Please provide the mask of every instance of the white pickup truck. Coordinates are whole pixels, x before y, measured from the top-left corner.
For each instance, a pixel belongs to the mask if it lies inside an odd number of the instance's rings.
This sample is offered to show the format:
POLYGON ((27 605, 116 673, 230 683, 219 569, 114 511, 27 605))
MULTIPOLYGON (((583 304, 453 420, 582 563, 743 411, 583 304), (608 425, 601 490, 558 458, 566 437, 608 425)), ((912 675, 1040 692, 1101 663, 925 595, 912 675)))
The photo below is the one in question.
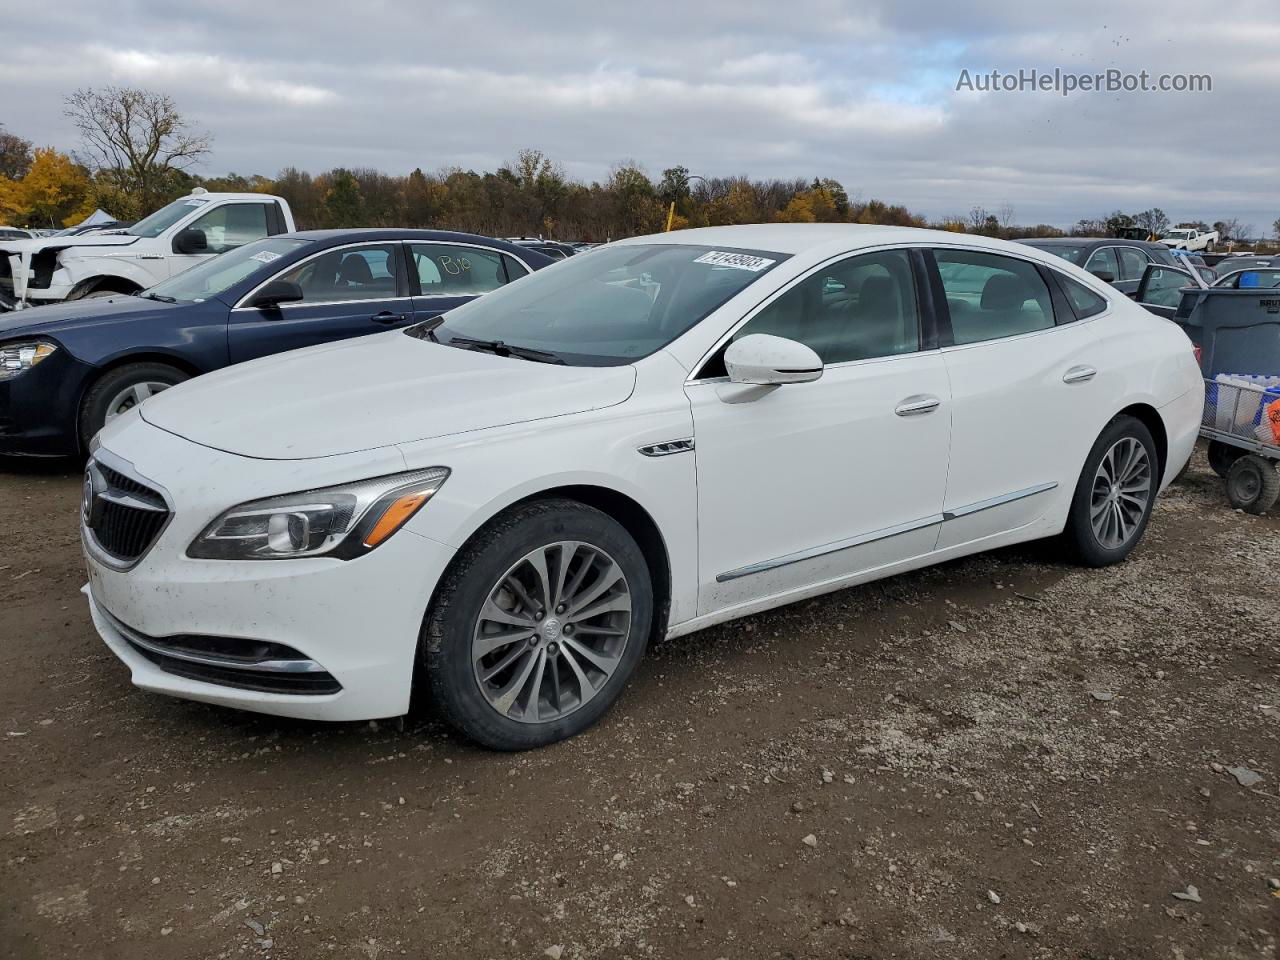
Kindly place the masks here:
POLYGON ((76 236, 0 241, 0 311, 70 300, 134 293, 151 286, 210 257, 261 238, 294 231, 295 226, 289 206, 282 198, 263 194, 210 193, 197 188, 191 194, 174 201, 124 230, 76 236))
POLYGON ((1193 228, 1176 228, 1168 231, 1159 241, 1174 249, 1193 251, 1212 252, 1219 238, 1219 233, 1215 231, 1203 231, 1193 228))

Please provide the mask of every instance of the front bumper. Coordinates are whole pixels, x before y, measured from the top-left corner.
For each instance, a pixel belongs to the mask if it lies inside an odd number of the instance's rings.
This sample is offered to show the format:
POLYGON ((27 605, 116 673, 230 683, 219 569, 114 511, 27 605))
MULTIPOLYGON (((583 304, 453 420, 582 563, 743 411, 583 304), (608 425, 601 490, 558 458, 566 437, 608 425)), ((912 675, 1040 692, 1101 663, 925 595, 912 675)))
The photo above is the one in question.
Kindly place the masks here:
POLYGON ((69 456, 78 453, 77 421, 79 401, 83 387, 93 368, 76 359, 63 347, 39 364, 11 379, 0 381, 0 455, 33 456, 69 456))
POLYGON ((128 570, 105 561, 84 532, 89 580, 85 590, 95 626, 110 649, 130 668, 134 684, 145 690, 245 710, 314 720, 345 721, 399 716, 408 710, 420 627, 436 584, 454 554, 452 548, 403 529, 376 550, 349 562, 321 557, 270 561, 199 561, 185 556, 191 540, 221 511, 245 499, 250 481, 258 495, 327 484, 325 475, 298 480, 299 462, 255 461, 201 447, 131 417, 126 430, 114 430, 106 442, 115 456, 128 460, 148 480, 160 475, 173 506, 173 516, 148 551, 128 570), (223 681, 193 678, 212 675, 169 664, 137 642, 195 636, 256 641, 285 647, 314 664, 340 688, 335 692, 299 687, 287 692, 238 683, 234 663, 221 673, 223 681))

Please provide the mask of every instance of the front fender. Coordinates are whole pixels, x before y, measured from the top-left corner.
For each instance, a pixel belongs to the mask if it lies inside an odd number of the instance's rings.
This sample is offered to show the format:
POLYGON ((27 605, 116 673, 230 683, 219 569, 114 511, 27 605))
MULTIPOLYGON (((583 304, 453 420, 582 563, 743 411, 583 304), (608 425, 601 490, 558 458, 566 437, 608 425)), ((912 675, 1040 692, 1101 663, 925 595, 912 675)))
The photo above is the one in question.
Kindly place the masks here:
MULTIPOLYGON (((58 266, 55 272, 55 281, 65 283, 73 290, 88 287, 90 283, 105 279, 117 279, 142 289, 152 286, 161 278, 145 267, 139 254, 112 254, 93 256, 84 256, 65 249, 58 254, 58 266)), ((162 258, 156 257, 146 262, 159 262, 162 258)))

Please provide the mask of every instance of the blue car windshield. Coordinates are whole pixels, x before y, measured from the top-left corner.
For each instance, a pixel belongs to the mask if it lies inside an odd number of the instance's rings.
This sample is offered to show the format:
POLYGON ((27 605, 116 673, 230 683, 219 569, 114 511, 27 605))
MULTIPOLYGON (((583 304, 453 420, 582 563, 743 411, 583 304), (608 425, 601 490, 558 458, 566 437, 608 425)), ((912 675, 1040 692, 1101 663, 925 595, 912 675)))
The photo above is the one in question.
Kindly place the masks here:
POLYGON ((211 258, 174 276, 148 289, 143 295, 154 298, 182 302, 201 302, 216 296, 258 272, 270 274, 276 261, 311 241, 278 237, 273 237, 252 242, 211 258))
MULTIPOLYGON (((544 352, 569 365, 600 366, 629 364, 664 347, 788 257, 777 252, 706 247, 675 243, 607 245, 575 256, 509 284, 444 314, 443 323, 429 332, 440 343, 473 349, 523 349, 544 352)), ((409 328, 412 336, 425 336, 425 328, 409 328)))

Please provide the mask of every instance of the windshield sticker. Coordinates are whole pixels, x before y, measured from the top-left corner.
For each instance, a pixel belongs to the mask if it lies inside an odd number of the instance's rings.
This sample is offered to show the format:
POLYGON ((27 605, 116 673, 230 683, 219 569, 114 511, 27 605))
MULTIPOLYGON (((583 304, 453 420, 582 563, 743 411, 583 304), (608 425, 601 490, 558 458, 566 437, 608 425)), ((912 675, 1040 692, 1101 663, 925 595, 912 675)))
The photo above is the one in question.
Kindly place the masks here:
POLYGON ((776 264, 775 260, 752 255, 715 251, 711 251, 696 258, 694 262, 758 272, 776 264))
POLYGON ((196 198, 192 198, 185 201, 185 205, 189 206, 193 206, 197 207, 205 204, 207 201, 203 199, 196 198))
POLYGON ((250 257, 250 259, 267 264, 271 263, 280 258, 280 254, 270 251, 262 251, 250 257))

